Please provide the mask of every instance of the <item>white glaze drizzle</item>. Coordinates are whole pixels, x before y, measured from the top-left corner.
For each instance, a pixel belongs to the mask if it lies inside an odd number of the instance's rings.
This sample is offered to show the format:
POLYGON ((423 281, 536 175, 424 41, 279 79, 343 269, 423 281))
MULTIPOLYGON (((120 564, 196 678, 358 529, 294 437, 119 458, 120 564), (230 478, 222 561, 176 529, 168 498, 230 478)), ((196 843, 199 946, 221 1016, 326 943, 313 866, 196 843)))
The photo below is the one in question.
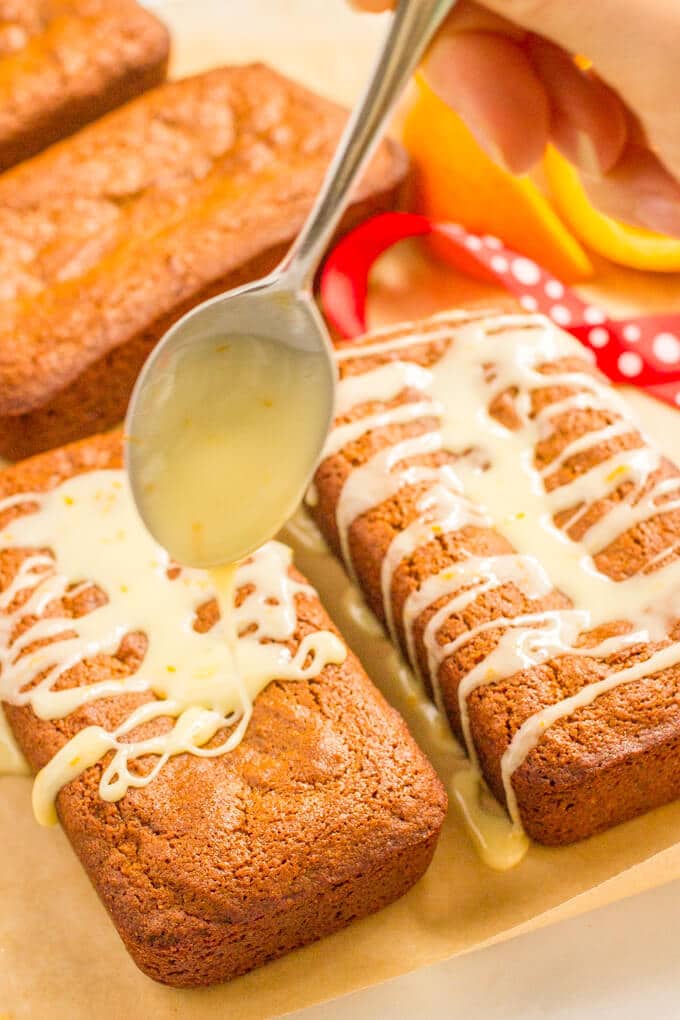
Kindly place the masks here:
POLYGON ((611 673, 601 680, 585 685, 574 695, 545 708, 529 717, 516 732, 501 761, 502 778, 509 813, 516 826, 521 824, 516 795, 512 783, 512 776, 539 742, 546 730, 556 722, 591 704, 601 695, 627 684, 676 666, 680 661, 680 650, 677 642, 657 651, 646 659, 632 666, 611 673))
POLYGON ((548 594, 552 587, 544 569, 534 557, 511 554, 483 557, 471 556, 446 568, 438 574, 427 578, 406 600, 403 612, 403 628, 406 638, 408 657, 414 669, 419 673, 412 626, 425 609, 447 596, 448 600, 429 620, 424 633, 424 643, 428 653, 428 671, 436 693, 438 689, 435 673, 436 659, 434 649, 438 632, 449 617, 473 602, 479 595, 512 582, 530 599, 537 599, 548 594))
POLYGON ((337 426, 332 432, 324 449, 324 457, 331 456, 350 443, 357 440, 371 430, 398 424, 405 424, 426 416, 439 416, 442 409, 430 401, 424 401, 419 403, 406 403, 386 411, 374 414, 353 422, 337 426))
POLYGON ((170 580, 168 555, 153 542, 137 517, 121 471, 93 471, 73 477, 49 492, 0 500, 0 513, 21 503, 34 505, 34 510, 15 519, 0 531, 0 549, 50 549, 54 556, 42 553, 26 557, 0 599, 0 701, 30 707, 40 719, 60 719, 95 700, 132 692, 150 692, 156 697, 134 709, 114 731, 91 725, 79 731, 39 773, 34 784, 34 809, 41 822, 55 821, 54 800, 60 788, 111 751, 113 756, 103 772, 99 791, 105 800, 118 800, 130 788, 149 784, 172 755, 216 756, 232 750, 243 738, 257 694, 273 679, 301 680, 317 676, 326 664, 343 662, 347 650, 330 631, 311 632, 292 654, 286 645, 297 629, 296 597, 313 591, 289 577, 290 551, 279 543, 269 542, 236 569, 235 586, 246 591, 240 605, 231 607, 232 643, 225 622, 201 634, 193 628, 196 611, 216 594, 209 576, 202 571, 184 570, 170 580), (114 655, 126 634, 145 633, 148 643, 142 662, 129 676, 58 690, 58 679, 78 664, 102 654, 114 655), (69 597, 93 583, 106 594, 108 602, 75 619, 64 615, 39 618, 14 640, 15 627, 30 614, 39 617, 54 600, 69 597), (173 721, 166 733, 133 738, 137 728, 161 717, 173 721), (141 774, 134 763, 147 755, 157 758, 152 769, 141 774), (206 748, 206 744, 228 727, 234 727, 217 746, 206 748), (28 589, 28 599, 13 607, 17 595, 28 589), (47 637, 50 643, 36 649, 30 646, 47 637))
MULTIPOLYGON (((541 366, 565 357, 589 358, 580 345, 540 316, 499 316, 466 321, 464 314, 447 313, 422 323, 374 333, 366 343, 339 351, 339 361, 386 355, 395 359, 340 381, 338 401, 344 415, 374 401, 393 402, 407 386, 418 393, 408 401, 337 426, 324 451, 327 457, 375 429, 435 416, 439 427, 382 449, 347 477, 335 511, 344 563, 354 577, 348 536, 354 520, 411 484, 430 485, 419 499, 416 519, 394 539, 383 561, 381 581, 383 609, 392 640, 397 637, 392 611, 392 581, 399 566, 440 529, 455 531, 469 523, 491 526, 508 538, 516 551, 503 556, 462 560, 423 582, 406 600, 402 621, 408 658, 418 673, 413 624, 437 600, 448 598, 427 623, 423 637, 435 701, 443 707, 437 677, 443 661, 487 629, 506 628, 495 648, 466 675, 459 687, 459 711, 469 757, 476 762, 467 709, 468 697, 479 686, 508 676, 564 653, 604 658, 638 641, 664 639, 673 614, 673 593, 680 591, 680 560, 654 571, 671 550, 656 554, 633 577, 618 583, 597 570, 592 557, 636 525, 680 507, 680 478, 649 484, 662 459, 648 444, 615 453, 548 492, 544 483, 572 458, 637 429, 625 419, 627 407, 609 386, 586 372, 570 370, 544 373, 541 366), (470 605, 481 594, 512 581, 529 600, 539 599, 556 586, 568 596, 575 608, 537 611, 489 621, 442 645, 436 638, 448 617, 470 605), (615 414, 614 420, 572 440, 541 470, 534 465, 535 445, 552 434, 559 415, 590 408, 615 414), (463 459, 439 468, 403 464, 404 460, 443 449, 453 453, 481 448, 489 468, 482 471, 463 459), (577 543, 566 535, 591 507, 629 481, 634 483, 626 497, 588 527, 577 543), (613 620, 628 620, 633 629, 592 648, 575 646, 582 632, 613 620), (440 341, 452 341, 434 368, 409 373, 409 348, 440 341), (520 428, 507 429, 488 411, 496 397, 511 390, 520 428), (532 393, 546 387, 570 387, 575 391, 532 413, 532 393), (559 528, 552 518, 574 508, 559 528)), ((503 759, 503 777, 515 843, 521 824, 511 778, 548 726, 610 689, 648 674, 659 661, 665 669, 680 661, 680 646, 673 645, 645 664, 620 671, 528 719, 503 759)))
MULTIPOLYGON (((546 374, 538 369, 563 357, 583 357, 584 350, 575 339, 561 332, 542 316, 503 316, 457 326, 453 343, 435 369, 432 393, 441 402, 448 391, 450 397, 442 422, 443 446, 456 451, 480 444, 487 453, 490 466, 488 471, 470 471, 463 462, 457 470, 468 496, 490 509, 497 529, 520 551, 532 552, 547 567, 554 586, 569 596, 575 605, 588 607, 592 627, 616 618, 632 620, 642 608, 665 601, 668 591, 680 587, 680 560, 656 573, 617 583, 594 568, 591 546, 600 551, 635 524, 635 513, 630 496, 621 512, 597 522, 597 530, 583 541, 571 542, 565 532, 588 507, 630 479, 641 489, 659 465, 659 454, 646 444, 637 450, 617 452, 567 484, 546 493, 542 475, 533 464, 535 446, 553 432, 553 421, 571 409, 605 409, 623 418, 630 412, 613 388, 585 372, 568 371, 546 374), (515 386, 518 392, 514 404, 522 425, 513 431, 503 426, 488 412, 494 398, 515 386), (577 386, 578 392, 548 404, 534 418, 530 417, 531 393, 545 387, 577 386), (552 520, 557 513, 574 508, 574 515, 559 529, 552 520), (494 378, 487 380, 484 365, 494 364, 494 378), (511 502, 510 512, 498 506, 500 493, 505 508, 511 502)), ((660 639, 665 634, 665 614, 647 613, 647 621, 660 639)), ((592 432, 593 446, 597 445, 597 432, 592 432)), ((657 512, 668 512, 668 508, 660 505, 657 512)))
POLYGON ((371 373, 371 386, 367 387, 365 373, 345 378, 336 401, 336 416, 340 417, 367 400, 387 402, 393 399, 404 389, 415 388, 425 392, 433 380, 431 371, 416 364, 402 361, 391 361, 380 366, 371 373))
POLYGON ((471 524, 482 527, 488 524, 488 519, 482 511, 471 504, 459 493, 435 482, 418 501, 416 505, 418 513, 415 519, 395 536, 382 560, 381 571, 381 590, 388 633, 396 643, 397 637, 393 618, 392 597, 392 586, 395 574, 400 565, 418 549, 440 535, 454 533, 471 524))
MULTIPOLYGON (((586 433, 565 445, 560 454, 549 463, 541 472, 543 477, 548 477, 562 467, 566 461, 580 453, 589 451, 595 446, 622 435, 629 435, 635 431, 632 425, 625 421, 621 420, 597 430, 586 433)), ((555 417, 554 413, 551 417, 555 417)))
MULTIPOLYGON (((367 463, 353 470, 343 485, 336 511, 336 520, 343 558, 351 577, 356 578, 349 547, 349 531, 353 522, 364 513, 393 496, 403 487, 430 480, 444 483, 445 479, 432 468, 415 465, 397 472, 393 469, 406 458, 435 453, 441 449, 441 435, 437 432, 426 432, 388 447, 374 455, 367 463)), ((450 472, 446 479, 452 488, 459 487, 459 482, 450 472)))

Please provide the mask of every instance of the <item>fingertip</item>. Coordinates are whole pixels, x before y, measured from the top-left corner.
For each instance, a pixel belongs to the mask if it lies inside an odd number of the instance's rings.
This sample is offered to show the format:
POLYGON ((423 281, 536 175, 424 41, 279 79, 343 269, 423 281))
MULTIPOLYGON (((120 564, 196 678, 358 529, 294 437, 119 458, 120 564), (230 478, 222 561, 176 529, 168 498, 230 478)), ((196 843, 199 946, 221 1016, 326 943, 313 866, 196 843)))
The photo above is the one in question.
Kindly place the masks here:
POLYGON ((536 164, 544 152, 549 130, 549 106, 547 96, 526 55, 514 41, 493 33, 469 31, 443 33, 434 42, 425 61, 424 71, 432 87, 453 110, 460 115, 487 153, 495 160, 515 174, 525 173, 536 164))
POLYGON ((617 165, 611 173, 598 179, 583 177, 583 184, 593 204, 603 212, 621 221, 659 233, 680 238, 680 187, 651 150, 641 145, 633 144, 627 147, 617 165))

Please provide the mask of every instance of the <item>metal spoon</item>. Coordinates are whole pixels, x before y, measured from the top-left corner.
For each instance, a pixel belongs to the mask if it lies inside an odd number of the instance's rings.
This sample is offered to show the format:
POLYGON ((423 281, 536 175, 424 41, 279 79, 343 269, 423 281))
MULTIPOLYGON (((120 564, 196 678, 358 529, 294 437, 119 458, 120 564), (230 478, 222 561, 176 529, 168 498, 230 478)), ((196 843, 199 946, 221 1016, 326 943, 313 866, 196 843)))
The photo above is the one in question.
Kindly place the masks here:
POLYGON ((385 42, 362 99, 350 119, 311 214, 283 263, 268 277, 205 302, 184 316, 167 332, 145 364, 133 392, 126 420, 126 464, 137 509, 152 535, 179 563, 206 568, 239 560, 275 534, 298 505, 318 464, 333 417, 336 372, 326 328, 312 298, 314 274, 344 211, 353 184, 375 150, 390 112, 438 26, 454 5, 455 0, 400 0, 385 42))

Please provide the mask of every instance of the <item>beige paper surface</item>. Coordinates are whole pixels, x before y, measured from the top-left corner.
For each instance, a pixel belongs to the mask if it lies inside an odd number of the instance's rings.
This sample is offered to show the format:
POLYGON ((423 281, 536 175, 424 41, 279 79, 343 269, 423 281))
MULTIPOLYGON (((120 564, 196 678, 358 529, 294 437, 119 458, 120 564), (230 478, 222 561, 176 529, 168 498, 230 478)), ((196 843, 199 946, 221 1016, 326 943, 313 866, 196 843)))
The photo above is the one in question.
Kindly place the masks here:
MULTIPOLYGON (((454 810, 450 811, 432 867, 413 892, 381 913, 224 987, 182 992, 155 985, 135 969, 60 830, 41 830, 31 817, 29 780, 4 778, 0 782, 0 1018, 43 1020, 162 1018, 259 1020, 348 992, 458 953, 585 911, 680 876, 680 802, 572 848, 554 851, 534 846, 520 867, 501 875, 481 865, 454 810)), ((330 77, 317 79, 331 91, 355 90, 376 35, 364 30, 356 35, 356 48, 339 73, 338 34, 330 41, 328 27, 337 9, 342 38, 349 38, 352 27, 340 0, 293 0, 252 3, 255 17, 265 9, 279 13, 279 20, 260 35, 239 1, 170 3, 171 18, 182 32, 179 64, 183 71, 216 61, 281 56, 279 64, 311 83, 327 57, 330 77), (286 45, 287 24, 295 45, 286 45), (230 24, 227 17, 238 8, 238 17, 230 24)), ((353 619, 342 569, 318 553, 301 548, 297 561, 316 583, 333 615, 376 679, 409 720, 415 735, 446 778, 451 754, 448 742, 437 740, 415 704, 404 702, 383 638, 370 637, 353 619)), ((371 314, 376 322, 416 316, 474 298, 496 298, 494 291, 469 285, 410 248, 386 260, 374 289, 371 314)), ((679 278, 658 278, 608 269, 596 287, 600 298, 618 310, 680 307, 679 278)), ((680 414, 637 396, 636 411, 668 452, 680 451, 680 414)))

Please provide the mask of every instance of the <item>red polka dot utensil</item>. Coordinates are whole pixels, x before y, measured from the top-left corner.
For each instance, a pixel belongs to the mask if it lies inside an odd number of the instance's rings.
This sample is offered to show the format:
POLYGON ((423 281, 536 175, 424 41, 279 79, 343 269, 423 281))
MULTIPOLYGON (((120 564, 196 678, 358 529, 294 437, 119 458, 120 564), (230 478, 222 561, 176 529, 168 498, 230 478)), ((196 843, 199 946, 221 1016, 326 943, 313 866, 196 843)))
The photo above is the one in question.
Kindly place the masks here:
POLYGON ((321 301, 326 316, 344 338, 350 339, 365 331, 368 276, 374 263, 383 252, 399 241, 409 238, 433 234, 446 241, 447 260, 463 271, 493 279, 515 295, 524 309, 543 313, 572 334, 593 351, 599 368, 612 382, 633 384, 653 396, 680 407, 680 314, 650 315, 614 320, 597 304, 586 302, 532 260, 508 249, 496 237, 475 235, 459 225, 435 223, 426 217, 409 213, 387 213, 369 219, 345 236, 331 253, 324 266, 321 279, 321 301))

